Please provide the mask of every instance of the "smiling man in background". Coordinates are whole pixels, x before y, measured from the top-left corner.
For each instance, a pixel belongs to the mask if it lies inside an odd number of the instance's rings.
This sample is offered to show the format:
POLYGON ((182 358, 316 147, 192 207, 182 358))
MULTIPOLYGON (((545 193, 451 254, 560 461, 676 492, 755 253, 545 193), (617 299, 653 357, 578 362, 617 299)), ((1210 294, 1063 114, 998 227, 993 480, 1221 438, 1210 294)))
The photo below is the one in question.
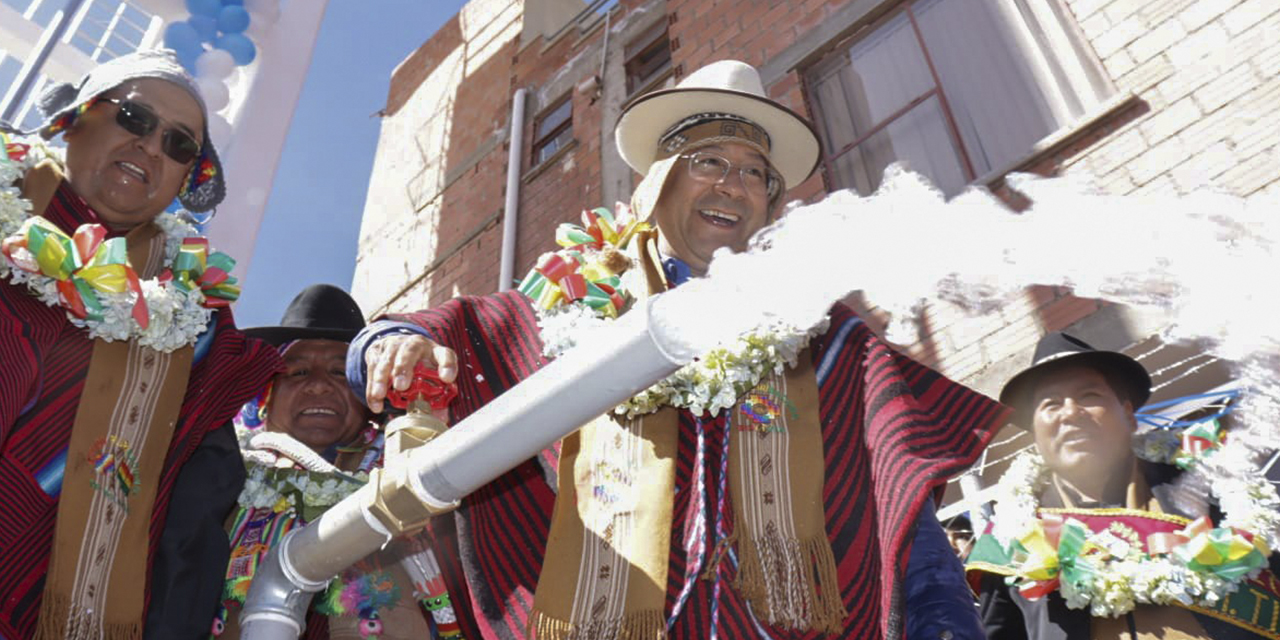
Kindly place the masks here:
MULTIPOLYGON (((1238 595, 1218 601, 1224 606, 1209 608, 1192 604, 1205 576, 1231 574, 1229 565, 1219 566, 1192 550, 1188 555, 1207 564, 1175 567, 1160 559, 1182 557, 1186 549, 1175 549, 1197 535, 1192 520, 1212 516, 1201 523, 1212 529, 1223 517, 1199 497, 1175 490, 1176 468, 1138 459, 1133 448, 1138 425, 1135 413, 1151 397, 1151 377, 1139 362, 1121 353, 1099 350, 1068 334, 1052 332, 1038 343, 1031 366, 1011 378, 1001 392, 1001 401, 1015 409, 1015 423, 1031 432, 1042 472, 1001 481, 1013 487, 1029 487, 1034 506, 1023 512, 996 504, 994 530, 1017 532, 1019 543, 1036 550, 1033 526, 1040 526, 1053 548, 1053 554, 1010 554, 991 532, 981 537, 969 557, 970 569, 982 571, 981 613, 990 640, 1192 639, 1251 640, 1277 637, 1274 621, 1268 630, 1263 612, 1273 612, 1280 603, 1275 588, 1240 581, 1238 595), (1053 580, 1031 581, 1033 559, 1046 557, 1061 570, 1053 580), (1079 532, 1080 556, 1090 564, 1074 564, 1068 530, 1079 532), (1119 591, 1098 591, 1118 581, 1124 585, 1119 591), (1124 573, 1115 573, 1113 560, 1126 566, 1124 573), (1080 575, 1100 575, 1099 579, 1077 580, 1080 575), (1173 579, 1162 586, 1152 577, 1173 579), (1105 607, 1119 607, 1109 615, 1103 614, 1105 607)), ((1269 559, 1259 551, 1255 559, 1264 567, 1269 559)), ((1275 585, 1264 570, 1261 584, 1275 585)), ((1230 528, 1213 531, 1231 538, 1230 528)), ((1247 571, 1232 579, 1241 581, 1247 571)))

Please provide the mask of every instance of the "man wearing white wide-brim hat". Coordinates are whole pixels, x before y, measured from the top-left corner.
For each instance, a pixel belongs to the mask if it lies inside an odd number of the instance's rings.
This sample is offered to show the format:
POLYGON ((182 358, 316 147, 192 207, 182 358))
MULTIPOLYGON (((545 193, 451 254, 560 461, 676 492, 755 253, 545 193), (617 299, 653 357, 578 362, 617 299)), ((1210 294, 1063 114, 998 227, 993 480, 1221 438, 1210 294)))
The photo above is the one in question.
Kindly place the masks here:
MULTIPOLYGON (((759 343, 803 349, 753 375, 738 367, 759 354, 724 353, 725 370, 676 375, 629 401, 623 414, 602 415, 538 460, 515 469, 466 499, 455 518, 458 541, 439 538, 451 590, 466 595, 470 632, 488 638, 793 638, 981 638, 971 594, 933 514, 929 493, 973 461, 1004 417, 1003 408, 890 350, 845 306, 831 310, 829 330, 815 337, 761 333, 759 343)), ((567 249, 542 258, 516 293, 453 300, 439 309, 376 321, 353 343, 347 364, 350 380, 377 407, 390 386, 402 387, 409 363, 433 359, 450 373, 465 368, 453 417, 458 420, 537 369, 561 341, 537 321, 573 304, 604 316, 705 273, 716 249, 744 250, 750 237, 774 219, 786 189, 810 177, 819 161, 819 140, 805 119, 767 97, 755 69, 739 61, 720 61, 699 69, 675 87, 643 95, 626 107, 615 129, 621 156, 644 177, 630 201, 634 217, 657 226, 652 230, 595 212, 584 222, 595 231, 567 229, 567 249)))

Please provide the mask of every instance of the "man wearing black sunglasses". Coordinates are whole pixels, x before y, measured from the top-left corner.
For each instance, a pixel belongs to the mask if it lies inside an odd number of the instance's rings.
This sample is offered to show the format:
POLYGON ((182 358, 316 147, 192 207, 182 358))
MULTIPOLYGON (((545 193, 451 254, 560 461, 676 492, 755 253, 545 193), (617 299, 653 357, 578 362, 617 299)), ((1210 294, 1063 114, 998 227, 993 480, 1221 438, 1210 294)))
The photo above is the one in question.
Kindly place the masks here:
POLYGON ((180 239, 186 256, 204 245, 164 210, 176 199, 190 212, 211 211, 225 196, 222 168, 207 132, 208 111, 195 83, 170 52, 146 51, 116 58, 93 69, 75 85, 58 85, 41 96, 40 107, 49 119, 38 131, 45 140, 64 135, 65 158, 36 141, 19 139, 0 146, 0 230, 0 375, 0 523, 0 638, 195 638, 208 636, 222 587, 229 547, 223 524, 245 480, 230 419, 282 367, 275 349, 244 336, 212 291, 176 289, 180 239))
POLYGON ((85 199, 108 227, 125 230, 150 221, 167 207, 180 193, 200 151, 204 127, 202 108, 188 91, 167 81, 154 78, 142 78, 129 81, 90 101, 87 108, 68 129, 64 135, 67 145, 67 180, 78 194, 85 199))

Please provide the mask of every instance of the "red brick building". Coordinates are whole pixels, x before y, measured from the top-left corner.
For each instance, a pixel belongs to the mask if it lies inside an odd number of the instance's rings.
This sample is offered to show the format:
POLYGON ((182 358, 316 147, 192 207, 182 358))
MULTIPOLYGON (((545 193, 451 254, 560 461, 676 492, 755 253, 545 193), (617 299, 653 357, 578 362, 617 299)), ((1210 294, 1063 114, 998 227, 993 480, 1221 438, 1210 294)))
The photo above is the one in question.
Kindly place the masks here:
MULTIPOLYGON (((1241 195, 1280 191, 1280 7, 1274 0, 806 0, 786 3, 755 0, 633 0, 585 5, 578 0, 473 0, 394 71, 364 217, 353 292, 370 314, 436 305, 454 296, 497 290, 510 145, 520 143, 515 278, 553 245, 553 228, 590 207, 626 200, 637 180, 613 147, 612 127, 626 101, 716 59, 737 58, 759 67, 769 95, 813 119, 823 137, 824 159, 821 172, 789 191, 789 199, 814 199, 835 188, 873 190, 888 162, 905 160, 950 193, 974 182, 1001 190, 1001 177, 1011 171, 1086 173, 1111 192, 1183 191, 1208 183, 1241 195), (511 132, 513 97, 522 88, 527 96, 523 127, 511 132)), ((923 338, 907 350, 919 359, 985 392, 995 393, 1043 333, 1068 327, 1104 348, 1133 348, 1154 368, 1181 360, 1180 352, 1140 343, 1162 319, 1039 288, 995 317, 973 319, 946 308, 928 309, 923 338)), ((1164 389, 1156 398, 1213 385, 1219 366, 1194 362, 1162 370, 1156 383, 1177 379, 1196 365, 1196 375, 1164 389)))

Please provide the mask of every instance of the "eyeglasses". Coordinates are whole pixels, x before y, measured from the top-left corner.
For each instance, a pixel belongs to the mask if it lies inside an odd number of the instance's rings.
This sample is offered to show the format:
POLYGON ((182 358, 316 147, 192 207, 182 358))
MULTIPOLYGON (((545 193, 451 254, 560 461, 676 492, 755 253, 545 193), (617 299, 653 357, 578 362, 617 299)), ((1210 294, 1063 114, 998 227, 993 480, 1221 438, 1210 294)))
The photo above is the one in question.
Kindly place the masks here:
POLYGON ((699 151, 679 156, 687 161, 690 176, 703 183, 718 184, 727 178, 731 169, 736 168, 746 189, 757 195, 765 195, 771 199, 781 191, 782 177, 766 165, 735 165, 723 156, 707 151, 699 151))
MULTIPOLYGON (((102 101, 117 105, 116 124, 131 134, 140 137, 147 137, 163 122, 149 107, 129 100, 113 98, 101 98, 102 101)), ((162 131, 161 150, 170 158, 180 164, 187 164, 193 161, 200 152, 200 146, 190 134, 178 128, 167 127, 162 131)))

